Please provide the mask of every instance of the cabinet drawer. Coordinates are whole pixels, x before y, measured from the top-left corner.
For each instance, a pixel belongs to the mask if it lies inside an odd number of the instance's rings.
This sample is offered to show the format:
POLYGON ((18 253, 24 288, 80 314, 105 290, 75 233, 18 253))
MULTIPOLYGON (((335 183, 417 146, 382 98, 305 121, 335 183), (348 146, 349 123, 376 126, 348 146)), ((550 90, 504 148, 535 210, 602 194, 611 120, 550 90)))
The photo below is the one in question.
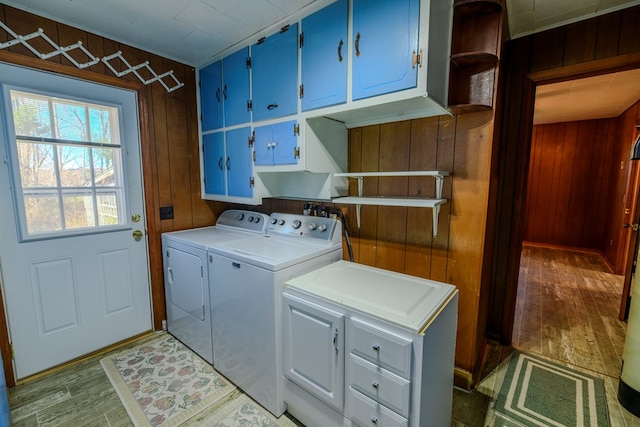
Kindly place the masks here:
POLYGON ((355 319, 351 319, 349 323, 349 347, 348 351, 358 355, 405 378, 409 379, 411 372, 411 356, 412 342, 355 319))
POLYGON ((408 427, 408 420, 360 393, 354 389, 350 388, 351 405, 352 409, 351 420, 357 425, 371 427, 408 427))
POLYGON ((352 354, 350 356, 350 375, 349 382, 351 387, 390 408, 404 416, 408 416, 410 403, 410 382, 363 359, 352 354))

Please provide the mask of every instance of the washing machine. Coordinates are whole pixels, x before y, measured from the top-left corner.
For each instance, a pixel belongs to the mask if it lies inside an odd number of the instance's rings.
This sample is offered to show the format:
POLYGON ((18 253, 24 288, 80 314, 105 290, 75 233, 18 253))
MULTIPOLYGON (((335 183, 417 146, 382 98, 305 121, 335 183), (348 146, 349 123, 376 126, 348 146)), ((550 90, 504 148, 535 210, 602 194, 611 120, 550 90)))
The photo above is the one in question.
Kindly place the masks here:
POLYGON ((251 397, 276 416, 280 416, 285 410, 281 361, 282 353, 281 323, 282 303, 282 288, 287 280, 342 259, 342 226, 340 222, 329 218, 277 213, 272 213, 264 235, 218 245, 209 249, 209 273, 213 327, 213 352, 214 368, 233 382, 251 397))
POLYGON ((208 248, 223 243, 247 239, 264 234, 269 217, 265 214, 242 210, 227 210, 220 215, 215 226, 166 233, 162 234, 165 293, 167 317, 167 331, 209 363, 213 365, 213 349, 207 253, 208 248))

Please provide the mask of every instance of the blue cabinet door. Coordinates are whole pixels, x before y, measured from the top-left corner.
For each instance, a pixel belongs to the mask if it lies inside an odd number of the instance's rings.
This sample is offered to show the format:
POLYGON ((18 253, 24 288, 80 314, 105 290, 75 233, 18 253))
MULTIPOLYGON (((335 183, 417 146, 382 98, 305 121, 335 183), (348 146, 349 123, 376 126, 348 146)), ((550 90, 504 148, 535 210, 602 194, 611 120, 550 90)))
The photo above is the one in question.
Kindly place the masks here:
POLYGON ((254 121, 276 118, 297 113, 298 87, 298 24, 292 24, 286 31, 275 34, 251 46, 252 68, 253 112, 254 121))
POLYGON ((353 32, 354 42, 352 84, 352 98, 356 100, 415 87, 417 83, 417 68, 412 68, 412 55, 418 48, 419 0, 353 0, 353 32))
POLYGON ((262 166, 273 164, 273 152, 272 148, 273 138, 272 127, 271 125, 254 127, 254 133, 255 139, 254 143, 255 159, 255 165, 262 166))
POLYGON ((299 158, 295 155, 295 151, 298 147, 298 137, 294 131, 294 127, 298 122, 295 120, 275 124, 257 127, 254 130, 255 140, 254 144, 255 156, 255 164, 259 166, 297 164, 299 158))
POLYGON ((297 156, 295 155, 295 151, 298 147, 298 138, 294 132, 294 127, 298 122, 294 120, 272 125, 273 140, 276 145, 273 148, 273 165, 297 164, 297 156))
POLYGON ((216 194, 225 195, 225 169, 224 146, 224 136, 222 132, 208 134, 203 136, 203 163, 205 186, 205 194, 216 194))
POLYGON ((249 48, 247 47, 226 57, 222 60, 223 78, 223 90, 225 126, 231 126, 244 123, 248 123, 251 119, 251 114, 248 105, 250 98, 250 75, 247 63, 249 56, 249 48))
POLYGON ((303 111, 339 104, 346 102, 347 66, 347 56, 348 0, 339 0, 334 3, 303 19, 301 31, 303 39, 301 55, 302 83, 304 90, 301 102, 301 107, 303 111))
POLYGON ((217 61, 199 70, 200 86, 200 95, 202 130, 206 131, 221 128, 223 124, 222 87, 221 61, 217 61))
POLYGON ((249 145, 249 139, 251 135, 251 131, 250 127, 245 127, 226 132, 226 145, 227 159, 226 163, 227 171, 227 193, 229 196, 244 197, 253 197, 253 186, 251 185, 252 171, 252 151, 249 145))

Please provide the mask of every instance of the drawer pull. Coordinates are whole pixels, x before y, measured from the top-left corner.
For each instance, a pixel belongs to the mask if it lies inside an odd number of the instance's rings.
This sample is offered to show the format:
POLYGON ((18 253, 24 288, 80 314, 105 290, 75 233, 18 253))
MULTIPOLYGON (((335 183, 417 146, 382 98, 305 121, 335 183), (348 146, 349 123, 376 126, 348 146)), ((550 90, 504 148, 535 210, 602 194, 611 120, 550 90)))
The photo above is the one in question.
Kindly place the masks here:
POLYGON ((333 339, 333 343, 335 350, 336 353, 338 353, 338 342, 337 344, 338 338, 338 330, 336 327, 333 339))
POLYGON ((378 421, 378 418, 377 417, 373 417, 371 420, 372 423, 377 425, 378 421))
POLYGON ((372 382, 372 387, 376 389, 378 389, 380 385, 378 382, 374 382, 373 384, 372 382))
POLYGON ((380 350, 380 346, 377 344, 376 344, 372 346, 372 349, 377 352, 380 350))

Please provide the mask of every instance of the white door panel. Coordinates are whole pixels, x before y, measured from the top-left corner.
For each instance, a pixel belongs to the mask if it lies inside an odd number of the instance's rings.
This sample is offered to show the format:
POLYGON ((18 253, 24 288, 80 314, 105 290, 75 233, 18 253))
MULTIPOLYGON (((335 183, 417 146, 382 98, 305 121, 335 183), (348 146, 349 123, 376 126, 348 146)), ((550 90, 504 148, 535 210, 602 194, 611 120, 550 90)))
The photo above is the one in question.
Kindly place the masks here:
MULTIPOLYGON (((104 103, 117 109, 120 122, 117 132, 121 149, 124 198, 120 201, 125 207, 119 214, 119 222, 113 226, 82 229, 60 234, 52 233, 42 236, 25 235, 29 230, 24 226, 25 208, 21 200, 24 182, 12 170, 16 157, 16 139, 9 102, 3 101, 0 117, 0 158, 5 162, 0 170, 0 262, 10 335, 15 356, 14 369, 18 380, 152 329, 152 324, 146 236, 134 240, 133 231, 145 229, 136 93, 4 64, 0 64, 0 82, 3 97, 7 96, 8 87, 18 87, 26 92, 55 93, 64 98, 89 102, 104 103), (134 223, 133 214, 139 214, 139 220, 134 223)), ((95 183, 105 174, 93 173, 97 161, 91 156, 91 170, 95 177, 86 192, 94 191, 100 204, 104 193, 95 183)), ((76 177, 71 166, 67 164, 60 174, 59 182, 76 177)), ((72 191, 72 195, 63 199, 65 203, 86 189, 61 187, 62 191, 72 191)))

